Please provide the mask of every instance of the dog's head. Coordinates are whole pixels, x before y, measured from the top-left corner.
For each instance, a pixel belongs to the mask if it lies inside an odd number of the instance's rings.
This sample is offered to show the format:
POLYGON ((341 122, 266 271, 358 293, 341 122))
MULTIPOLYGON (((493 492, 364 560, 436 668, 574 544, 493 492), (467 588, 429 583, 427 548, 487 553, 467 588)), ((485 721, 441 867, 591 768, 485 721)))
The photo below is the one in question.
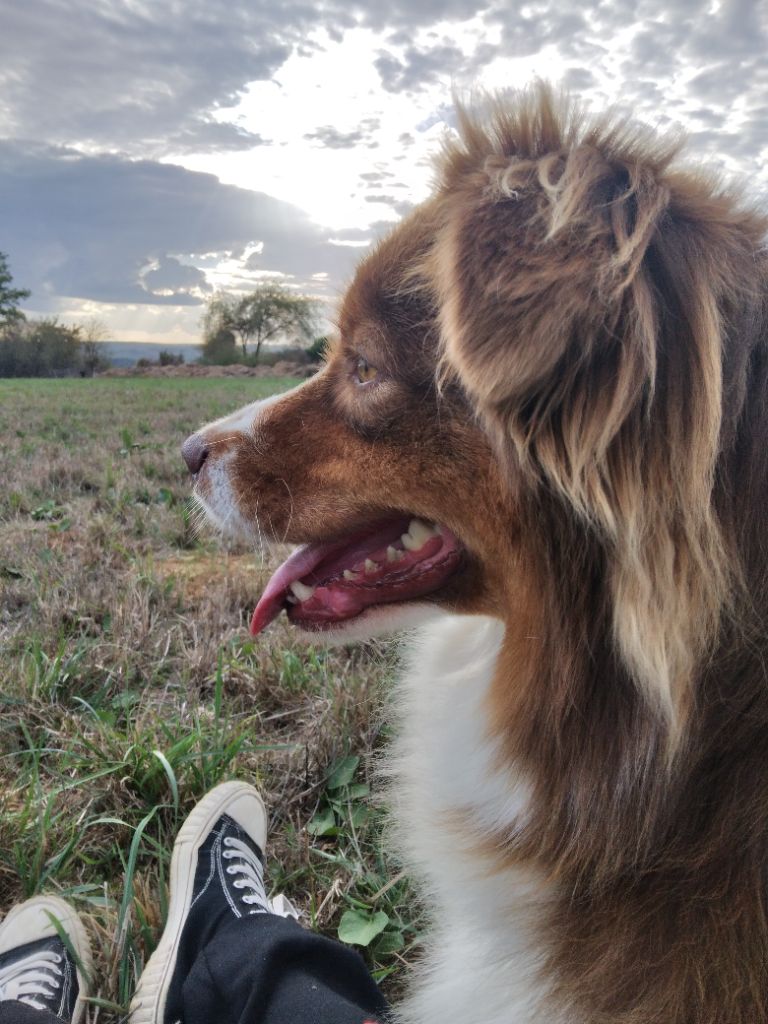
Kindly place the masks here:
POLYGON ((747 520, 765 498, 765 469, 756 438, 765 428, 764 413, 754 412, 765 399, 764 262, 759 254, 765 225, 704 179, 672 168, 676 147, 611 119, 594 123, 543 88, 495 106, 484 120, 462 117, 461 139, 446 146, 436 192, 363 261, 341 306, 338 339, 321 373, 297 389, 209 425, 186 443, 197 495, 215 522, 255 540, 265 537, 305 545, 274 576, 254 615, 254 631, 262 628, 285 607, 291 622, 310 631, 355 637, 406 625, 430 606, 503 618, 519 650, 535 638, 534 661, 559 650, 566 675, 578 659, 609 662, 671 715, 687 702, 691 678, 710 653, 743 577, 743 556, 765 558, 747 520))

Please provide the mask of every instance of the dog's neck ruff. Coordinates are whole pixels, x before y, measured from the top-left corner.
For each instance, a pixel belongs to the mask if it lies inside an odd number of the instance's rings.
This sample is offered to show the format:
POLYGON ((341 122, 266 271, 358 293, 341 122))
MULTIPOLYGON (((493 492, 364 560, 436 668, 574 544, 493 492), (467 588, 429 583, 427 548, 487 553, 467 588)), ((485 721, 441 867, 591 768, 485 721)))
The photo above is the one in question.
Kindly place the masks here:
POLYGON ((502 623, 482 616, 459 617, 437 612, 433 621, 412 635, 395 710, 401 723, 388 770, 399 849, 404 852, 411 871, 420 879, 431 905, 437 907, 429 954, 417 972, 417 980, 400 1013, 403 1024, 443 1024, 448 1019, 468 1024, 554 1024, 551 1006, 543 1010, 548 988, 539 973, 544 950, 537 931, 551 890, 531 869, 493 870, 478 851, 485 835, 521 827, 530 812, 531 782, 500 762, 498 742, 491 735, 487 706, 504 634, 502 623))

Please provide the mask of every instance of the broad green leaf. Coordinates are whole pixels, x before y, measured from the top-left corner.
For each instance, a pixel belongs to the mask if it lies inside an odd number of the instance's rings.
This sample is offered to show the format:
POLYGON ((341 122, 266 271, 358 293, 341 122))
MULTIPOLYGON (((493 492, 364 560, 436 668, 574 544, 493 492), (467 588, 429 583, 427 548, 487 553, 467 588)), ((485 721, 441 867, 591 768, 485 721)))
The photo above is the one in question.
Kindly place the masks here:
POLYGON ((328 780, 327 787, 330 791, 346 786, 350 784, 358 767, 360 759, 356 756, 349 756, 342 759, 335 764, 328 780))
POLYGON ((311 835, 322 836, 332 834, 331 830, 335 830, 336 824, 333 810, 329 805, 320 809, 311 820, 307 826, 307 830, 311 835))
POLYGON ((350 909, 343 914, 338 929, 338 937, 342 942, 367 947, 376 937, 382 933, 389 923, 389 916, 383 911, 372 914, 350 909))
POLYGON ((357 800, 370 796, 370 788, 367 784, 361 783, 349 785, 346 795, 349 800, 357 800))
POLYGON ((352 807, 347 819, 354 828, 362 828, 368 820, 369 814, 368 807, 359 804, 352 807))
POLYGON ((374 947, 376 955, 385 955, 394 953, 404 948, 405 942, 402 932, 386 930, 376 942, 374 947))

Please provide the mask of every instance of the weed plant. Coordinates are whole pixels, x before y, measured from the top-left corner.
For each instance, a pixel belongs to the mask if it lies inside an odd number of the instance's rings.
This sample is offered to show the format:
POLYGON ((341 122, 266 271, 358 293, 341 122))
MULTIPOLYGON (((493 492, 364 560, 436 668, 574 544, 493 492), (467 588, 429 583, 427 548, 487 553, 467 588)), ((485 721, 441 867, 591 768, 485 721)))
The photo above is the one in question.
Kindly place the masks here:
POLYGON ((260 787, 271 813, 268 858, 273 891, 283 891, 299 905, 307 925, 357 944, 390 990, 398 987, 419 942, 419 919, 407 881, 381 850, 382 811, 371 797, 373 759, 384 741, 381 709, 395 654, 386 644, 317 651, 298 644, 283 620, 255 642, 247 634, 248 615, 269 573, 259 554, 209 535, 189 511, 189 481, 178 453, 181 440, 201 423, 294 383, 284 379, 133 379, 0 381, 0 765, 0 910, 43 890, 72 900, 89 926, 97 950, 89 1022, 121 1020, 144 963, 156 945, 166 915, 169 860, 175 833, 193 804, 218 781, 241 777, 260 787))

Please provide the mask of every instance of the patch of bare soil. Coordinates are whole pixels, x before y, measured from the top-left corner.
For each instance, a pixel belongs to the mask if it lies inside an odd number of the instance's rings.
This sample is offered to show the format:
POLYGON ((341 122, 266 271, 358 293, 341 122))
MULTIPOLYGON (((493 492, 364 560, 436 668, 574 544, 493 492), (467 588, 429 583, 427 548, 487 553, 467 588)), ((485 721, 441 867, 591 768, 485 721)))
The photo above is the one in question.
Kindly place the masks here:
POLYGON ((241 364, 234 364, 222 366, 206 366, 194 364, 186 364, 179 366, 149 366, 129 368, 111 368, 98 376, 113 377, 190 378, 195 377, 248 377, 263 378, 287 376, 293 376, 301 379, 313 376, 319 368, 316 364, 303 364, 282 360, 271 366, 248 366, 241 364))
POLYGON ((173 579, 188 603, 196 605, 209 594, 212 586, 230 585, 234 583, 258 588, 260 579, 266 574, 261 557, 253 553, 224 555, 220 552, 199 551, 179 553, 154 561, 154 569, 161 580, 173 579))

